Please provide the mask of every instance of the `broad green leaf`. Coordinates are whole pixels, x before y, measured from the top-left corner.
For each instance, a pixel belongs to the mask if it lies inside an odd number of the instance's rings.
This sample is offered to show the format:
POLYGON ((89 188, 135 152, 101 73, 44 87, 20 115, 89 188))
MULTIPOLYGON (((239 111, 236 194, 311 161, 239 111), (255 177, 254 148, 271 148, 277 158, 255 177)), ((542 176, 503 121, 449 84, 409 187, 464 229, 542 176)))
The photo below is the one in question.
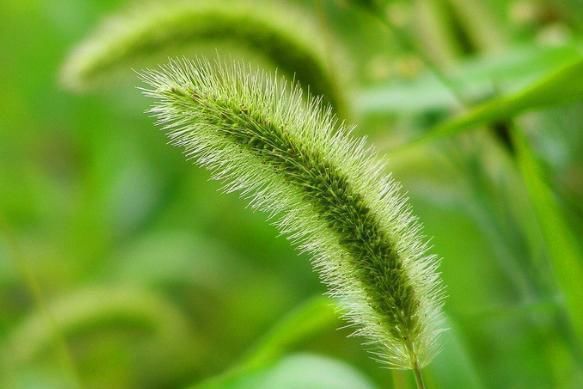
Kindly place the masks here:
POLYGON ((245 356, 227 372, 217 377, 212 378, 197 386, 202 388, 213 387, 217 383, 223 382, 231 377, 237 377, 265 366, 283 355, 295 344, 326 328, 331 328, 338 322, 334 304, 325 297, 317 296, 309 300, 292 312, 279 323, 245 356))
MULTIPOLYGON (((452 84, 461 95, 470 100, 483 98, 493 92, 494 88, 505 93, 514 93, 541 77, 550 69, 558 68, 581 58, 581 42, 573 43, 558 47, 523 47, 514 48, 501 55, 470 60, 447 72, 447 76, 452 84)), ((424 73, 414 80, 400 80, 362 90, 355 98, 356 111, 362 115, 410 112, 421 112, 429 110, 440 110, 456 107, 459 103, 456 98, 439 79, 428 73, 424 73)))
POLYGON ((369 380, 354 368, 347 364, 340 361, 320 356, 308 354, 294 354, 260 369, 242 371, 237 374, 200 386, 204 388, 220 388, 243 389, 267 388, 290 389, 326 389, 330 388, 345 389, 371 389, 375 387, 369 380))
POLYGON ((512 134, 515 145, 517 162, 529 195, 530 200, 538 219, 544 237, 548 252, 558 284, 562 292, 566 309, 576 332, 583 345, 583 287, 582 283, 583 277, 583 256, 567 223, 562 215, 562 211, 557 203, 549 186, 544 177, 540 167, 523 134, 515 129, 512 134))
POLYGON ((466 112, 430 130, 428 134, 413 142, 414 145, 453 135, 457 133, 499 120, 513 117, 523 112, 577 100, 583 98, 583 56, 576 61, 553 71, 530 85, 514 93, 495 98, 477 106, 466 112))
POLYGON ((294 344, 324 329, 333 327, 337 322, 337 317, 335 305, 327 298, 318 296, 309 300, 292 312, 272 329, 259 343, 243 360, 243 364, 247 366, 257 366, 267 361, 273 360, 285 352, 294 344))

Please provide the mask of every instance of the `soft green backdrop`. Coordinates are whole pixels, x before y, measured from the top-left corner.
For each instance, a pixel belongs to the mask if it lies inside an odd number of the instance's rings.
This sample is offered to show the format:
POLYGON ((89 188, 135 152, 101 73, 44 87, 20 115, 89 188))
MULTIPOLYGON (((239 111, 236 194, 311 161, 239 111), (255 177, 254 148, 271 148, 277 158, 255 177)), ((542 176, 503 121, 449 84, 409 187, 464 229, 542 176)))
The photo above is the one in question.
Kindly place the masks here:
MULTIPOLYGON (((407 372, 393 372, 378 365, 334 318, 325 302, 313 300, 290 317, 289 311, 324 292, 305 255, 297 255, 260 213, 253 213, 236 196, 219 193, 220 185, 208 181, 208 174, 185 161, 143 113, 149 103, 138 93, 136 79, 83 95, 67 93, 58 84, 60 67, 73 46, 86 36, 105 15, 121 8, 124 1, 4 0, 0 3, 0 266, 0 351, 3 356, 0 387, 39 388, 87 387, 92 388, 182 387, 236 368, 231 375, 216 385, 224 387, 379 387, 412 388, 413 380, 407 372)), ((300 1, 346 50, 336 69, 348 81, 343 87, 351 102, 358 134, 367 135, 388 158, 389 168, 402 183, 442 262, 441 270, 449 295, 446 306, 449 330, 443 337, 443 351, 425 371, 430 388, 583 388, 583 359, 578 330, 566 307, 561 276, 583 265, 583 133, 582 70, 559 80, 544 81, 568 64, 582 60, 580 5, 577 1, 471 0, 389 1, 386 20, 412 36, 398 39, 375 16, 347 1, 300 1), (428 69, 426 60, 445 70, 455 88, 473 105, 493 96, 518 93, 494 105, 495 132, 482 120, 459 126, 456 135, 408 147, 403 146, 459 112, 452 94, 428 69), (521 106, 521 89, 538 82, 549 87, 521 106)))

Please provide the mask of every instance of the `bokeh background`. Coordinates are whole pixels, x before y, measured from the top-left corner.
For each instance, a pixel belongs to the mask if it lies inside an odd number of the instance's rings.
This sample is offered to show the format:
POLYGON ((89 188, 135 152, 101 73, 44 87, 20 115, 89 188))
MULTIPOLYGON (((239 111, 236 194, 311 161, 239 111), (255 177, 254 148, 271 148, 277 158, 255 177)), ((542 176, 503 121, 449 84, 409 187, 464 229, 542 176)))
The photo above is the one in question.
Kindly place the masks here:
MULTIPOLYGON (((319 297, 324 291, 306 256, 297 254, 260 213, 251 211, 235 194, 225 195, 206 172, 189 164, 144 114, 149 102, 135 88, 140 83, 130 71, 125 80, 82 94, 68 92, 58 84, 61 67, 73 47, 85 38, 105 16, 128 6, 120 0, 1 0, 0 7, 0 304, 1 388, 151 388, 184 387, 232 371, 229 380, 217 381, 218 387, 329 388, 414 388, 410 373, 387 370, 375 362, 319 297)), ((330 69, 338 75, 358 135, 366 135, 388 159, 388 167, 408 193, 436 253, 444 259, 440 269, 447 288, 447 325, 442 352, 424 372, 429 388, 583 388, 583 359, 576 328, 568 315, 556 267, 564 253, 582 264, 583 208, 583 104, 579 96, 550 96, 547 102, 489 124, 471 126, 456 135, 414 147, 404 147, 436 125, 462 112, 452 93, 430 69, 439 68, 470 106, 517 90, 581 58, 583 4, 577 0, 398 0, 382 2, 382 12, 372 11, 373 1, 288 1, 303 10, 327 33, 330 69), (522 133, 537 170, 524 169, 524 155, 518 156, 513 130, 522 133), (528 183, 542 177, 546 191, 539 197, 528 183)), ((574 74, 571 85, 580 85, 583 74, 574 74)))

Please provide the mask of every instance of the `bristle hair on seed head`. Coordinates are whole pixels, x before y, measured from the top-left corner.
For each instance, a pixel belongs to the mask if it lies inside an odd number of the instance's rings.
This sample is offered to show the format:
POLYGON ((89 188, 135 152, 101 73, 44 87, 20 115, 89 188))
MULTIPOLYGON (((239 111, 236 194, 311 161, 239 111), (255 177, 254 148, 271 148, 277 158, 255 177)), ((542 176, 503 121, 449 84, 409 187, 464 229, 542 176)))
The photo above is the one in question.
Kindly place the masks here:
POLYGON ((435 356, 438 335, 442 331, 441 314, 444 291, 437 272, 438 260, 432 255, 399 185, 385 171, 384 165, 364 139, 354 137, 350 129, 299 87, 245 65, 201 60, 174 60, 160 68, 142 73, 141 78, 148 86, 143 92, 155 101, 149 112, 168 136, 171 143, 183 149, 186 156, 211 171, 213 178, 223 182, 227 192, 237 191, 255 208, 267 213, 281 232, 300 250, 310 252, 313 265, 341 307, 346 319, 354 329, 354 334, 364 337, 376 358, 392 368, 412 368, 425 365, 435 356))

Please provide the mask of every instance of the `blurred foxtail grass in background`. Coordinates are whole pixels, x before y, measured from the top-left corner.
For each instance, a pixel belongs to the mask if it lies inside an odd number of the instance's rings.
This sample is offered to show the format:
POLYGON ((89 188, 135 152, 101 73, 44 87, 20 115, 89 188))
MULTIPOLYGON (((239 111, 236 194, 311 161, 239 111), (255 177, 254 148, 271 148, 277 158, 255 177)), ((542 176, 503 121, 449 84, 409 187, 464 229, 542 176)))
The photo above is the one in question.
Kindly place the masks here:
POLYGON ((582 46, 583 12, 575 0, 505 1, 450 0, 380 1, 333 0, 280 2, 230 1, 218 5, 196 0, 147 5, 121 1, 1 2, 0 42, 6 54, 0 64, 0 218, 0 342, 2 387, 223 387, 414 388, 412 375, 381 368, 342 324, 303 254, 297 255, 260 214, 251 212, 236 196, 217 195, 219 186, 176 154, 143 113, 149 103, 136 90, 135 70, 167 62, 167 57, 218 56, 243 62, 297 83, 325 100, 386 156, 388 168, 403 185, 441 263, 440 272, 447 289, 446 322, 439 355, 422 371, 428 388, 479 388, 520 387, 577 388, 583 386, 582 246, 583 223, 582 46), (71 94, 61 88, 64 84, 84 93, 71 94))

